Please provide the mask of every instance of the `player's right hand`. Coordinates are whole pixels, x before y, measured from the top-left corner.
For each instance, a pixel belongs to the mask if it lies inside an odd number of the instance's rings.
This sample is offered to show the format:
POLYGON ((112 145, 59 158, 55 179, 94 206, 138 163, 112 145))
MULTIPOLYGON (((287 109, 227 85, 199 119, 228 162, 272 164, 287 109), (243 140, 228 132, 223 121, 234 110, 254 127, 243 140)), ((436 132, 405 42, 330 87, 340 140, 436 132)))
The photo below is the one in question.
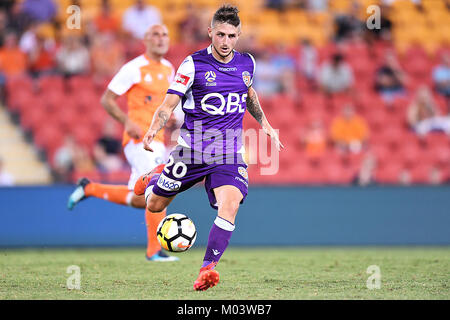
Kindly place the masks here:
POLYGON ((142 137, 142 131, 140 127, 135 123, 132 121, 128 119, 125 123, 124 125, 126 133, 132 138, 138 140, 142 137))
POLYGON ((143 141, 144 149, 148 151, 153 152, 153 150, 150 146, 151 142, 152 142, 154 137, 156 134, 154 131, 154 130, 149 129, 145 135, 143 139, 143 141))

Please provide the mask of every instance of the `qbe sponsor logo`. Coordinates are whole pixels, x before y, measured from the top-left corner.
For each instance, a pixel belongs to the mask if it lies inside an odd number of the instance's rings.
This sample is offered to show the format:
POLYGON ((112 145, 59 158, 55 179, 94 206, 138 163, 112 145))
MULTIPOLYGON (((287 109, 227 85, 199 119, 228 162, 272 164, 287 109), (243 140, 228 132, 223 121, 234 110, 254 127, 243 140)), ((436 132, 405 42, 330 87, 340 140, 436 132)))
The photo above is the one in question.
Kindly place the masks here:
POLYGON ((179 190, 181 186, 181 182, 179 181, 177 181, 167 177, 163 174, 161 174, 158 180, 157 185, 162 189, 168 191, 177 191, 179 190))

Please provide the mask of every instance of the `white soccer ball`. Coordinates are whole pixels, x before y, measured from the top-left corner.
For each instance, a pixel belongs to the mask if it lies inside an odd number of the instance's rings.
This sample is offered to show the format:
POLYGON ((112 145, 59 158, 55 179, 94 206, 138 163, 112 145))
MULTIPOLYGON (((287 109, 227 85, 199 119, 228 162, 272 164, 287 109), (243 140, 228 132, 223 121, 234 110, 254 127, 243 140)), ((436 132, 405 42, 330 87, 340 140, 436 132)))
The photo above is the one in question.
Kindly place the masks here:
POLYGON ((166 250, 173 252, 182 252, 188 250, 194 243, 196 239, 197 234, 195 226, 193 222, 190 218, 183 214, 178 213, 174 213, 166 216, 159 224, 157 230, 157 238, 161 246, 166 250))

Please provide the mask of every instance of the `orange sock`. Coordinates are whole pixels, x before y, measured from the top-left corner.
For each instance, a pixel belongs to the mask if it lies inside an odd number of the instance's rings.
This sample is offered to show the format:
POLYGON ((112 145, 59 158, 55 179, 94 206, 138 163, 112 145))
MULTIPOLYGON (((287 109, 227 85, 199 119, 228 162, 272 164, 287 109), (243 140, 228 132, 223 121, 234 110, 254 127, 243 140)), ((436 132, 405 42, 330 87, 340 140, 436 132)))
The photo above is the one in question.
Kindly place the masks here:
POLYGON ((132 199, 129 196, 130 192, 134 192, 128 189, 128 186, 124 185, 112 185, 96 183, 89 183, 85 189, 85 196, 91 196, 102 199, 119 204, 125 205, 129 205, 128 202, 132 199))
POLYGON ((162 249, 158 241, 156 236, 157 228, 160 222, 166 215, 166 210, 156 213, 150 212, 147 208, 145 214, 147 233, 147 257, 150 257, 160 250, 162 249))

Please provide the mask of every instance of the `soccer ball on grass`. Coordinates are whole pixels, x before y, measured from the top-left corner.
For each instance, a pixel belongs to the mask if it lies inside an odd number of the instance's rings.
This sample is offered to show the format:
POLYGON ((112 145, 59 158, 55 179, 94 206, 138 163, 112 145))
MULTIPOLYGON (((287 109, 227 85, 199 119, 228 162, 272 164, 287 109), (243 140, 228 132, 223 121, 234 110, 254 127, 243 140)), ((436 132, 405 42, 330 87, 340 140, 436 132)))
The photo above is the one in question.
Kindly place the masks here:
POLYGON ((183 214, 175 213, 176 214, 171 214, 162 219, 158 226, 157 231, 157 238, 161 246, 166 250, 173 252, 182 252, 188 250, 194 243, 196 239, 197 234, 195 226, 193 222, 190 218, 183 214))

